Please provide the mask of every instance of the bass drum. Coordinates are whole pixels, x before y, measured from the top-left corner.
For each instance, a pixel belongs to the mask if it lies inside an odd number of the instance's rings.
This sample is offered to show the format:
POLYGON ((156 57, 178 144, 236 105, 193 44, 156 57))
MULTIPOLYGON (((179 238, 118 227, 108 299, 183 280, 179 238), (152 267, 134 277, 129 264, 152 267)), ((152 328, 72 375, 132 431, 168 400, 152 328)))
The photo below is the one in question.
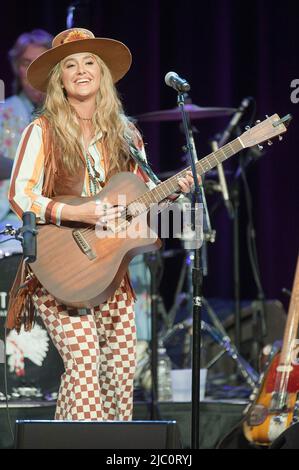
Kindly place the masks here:
MULTIPOLYGON (((46 330, 38 317, 35 324, 31 332, 26 332, 22 330, 19 335, 14 331, 7 331, 6 350, 7 378, 7 385, 9 395, 15 398, 38 398, 55 399, 59 389, 60 381, 60 377, 64 371, 63 363, 46 330)), ((0 250, 0 341, 4 342, 5 336, 5 321, 7 313, 8 299, 9 292, 13 283, 22 255, 18 253, 11 252, 6 248, 0 250)), ((4 360, 0 361, 0 395, 5 394, 4 377, 4 360)))

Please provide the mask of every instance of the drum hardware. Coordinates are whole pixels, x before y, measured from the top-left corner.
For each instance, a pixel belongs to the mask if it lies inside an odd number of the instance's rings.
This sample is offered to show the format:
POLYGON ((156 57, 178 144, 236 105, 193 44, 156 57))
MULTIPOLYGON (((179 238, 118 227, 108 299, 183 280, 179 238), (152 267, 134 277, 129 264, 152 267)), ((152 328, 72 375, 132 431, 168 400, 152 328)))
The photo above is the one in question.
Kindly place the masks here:
MULTIPOLYGON (((204 364, 204 368, 209 370, 226 354, 235 362, 240 375, 252 389, 254 389, 259 379, 259 375, 251 366, 240 354, 228 335, 219 319, 207 300, 203 298, 203 304, 207 310, 208 315, 212 323, 210 324, 204 321, 201 322, 201 330, 209 335, 222 349, 209 363, 204 364)), ((165 345, 169 345, 171 341, 178 333, 183 331, 187 333, 184 342, 190 346, 193 326, 192 318, 190 317, 185 320, 175 324, 172 328, 165 332, 162 339, 165 345)), ((190 351, 185 350, 183 359, 184 363, 181 367, 185 368, 190 366, 191 349, 190 351)), ((188 294, 184 293, 179 296, 181 304, 184 301, 188 302, 188 294)))
MULTIPOLYGON (((11 225, 9 224, 6 225, 4 230, 0 232, 0 236, 8 236, 22 243, 23 255, 26 263, 33 263, 36 259, 36 237, 38 233, 36 226, 36 214, 30 211, 25 211, 22 216, 22 220, 23 224, 20 228, 16 229, 11 225)), ((10 240, 6 240, 0 241, 0 245, 6 243, 10 240)))
MULTIPOLYGON (((16 229, 10 224, 5 224, 5 229, 0 232, 0 236, 10 237, 3 240, 0 240, 0 259, 1 259, 7 256, 10 256, 11 252, 11 247, 9 243, 12 239, 14 239, 19 242, 18 237, 18 229, 16 229), (6 244, 6 246, 2 249, 1 250, 1 245, 3 245, 6 244)), ((20 245, 20 252, 22 251, 20 245)))
POLYGON ((216 357, 207 364, 205 366, 208 370, 220 360, 226 352, 235 362, 238 370, 249 386, 254 389, 259 379, 259 375, 250 365, 239 353, 235 346, 227 334, 223 335, 221 331, 213 326, 212 326, 205 322, 203 320, 201 326, 202 331, 208 333, 216 343, 220 345, 223 351, 219 353, 216 357))
POLYGON ((18 234, 18 230, 14 228, 11 224, 6 224, 4 230, 0 232, 0 236, 1 235, 16 237, 18 234))

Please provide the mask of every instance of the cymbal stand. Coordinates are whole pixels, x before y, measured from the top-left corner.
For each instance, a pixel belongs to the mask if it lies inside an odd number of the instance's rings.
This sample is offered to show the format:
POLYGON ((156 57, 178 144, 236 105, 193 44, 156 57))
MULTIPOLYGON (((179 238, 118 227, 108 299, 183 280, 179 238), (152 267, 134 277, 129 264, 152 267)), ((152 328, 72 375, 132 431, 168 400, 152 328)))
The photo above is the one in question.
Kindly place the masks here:
POLYGON ((207 300, 203 298, 203 303, 207 310, 208 315, 212 322, 213 326, 205 322, 202 322, 202 330, 206 331, 224 350, 206 366, 207 369, 211 368, 224 354, 226 352, 236 363, 237 367, 240 372, 242 377, 247 381, 248 385, 254 388, 259 379, 259 375, 244 358, 240 355, 236 346, 232 342, 224 327, 214 311, 207 300))
POLYGON ((208 333, 213 339, 213 340, 223 348, 223 351, 213 359, 210 363, 206 365, 206 368, 209 369, 226 353, 235 361, 238 369, 241 375, 246 381, 251 388, 254 389, 259 379, 259 375, 243 357, 239 353, 235 345, 231 341, 231 340, 227 334, 223 335, 221 331, 206 322, 202 321, 201 326, 202 330, 208 333))
MULTIPOLYGON (((201 322, 201 330, 208 333, 216 343, 220 345, 222 351, 218 354, 207 364, 205 364, 205 368, 209 369, 214 365, 226 354, 234 360, 241 377, 243 377, 251 388, 254 388, 259 378, 258 374, 254 369, 240 354, 236 346, 231 340, 222 323, 206 298, 202 297, 202 301, 204 306, 211 321, 211 324, 207 323, 204 321, 201 322)), ((180 279, 176 293, 176 300, 180 297, 185 301, 189 303, 192 299, 192 268, 194 257, 192 251, 188 252, 181 271, 180 279), (186 277, 187 277, 188 292, 182 297, 182 292, 183 285, 186 277)), ((175 324, 166 331, 163 336, 163 342, 166 343, 179 331, 184 330, 189 330, 189 335, 192 336, 192 322, 191 317, 181 322, 175 324)), ((180 301, 175 304, 180 308, 180 301)), ((184 360, 187 361, 189 357, 185 357, 184 360)), ((168 314, 173 315, 172 310, 168 314)), ((173 322, 174 324, 175 319, 174 317, 173 322)), ((185 340, 187 343, 188 339, 185 340)))

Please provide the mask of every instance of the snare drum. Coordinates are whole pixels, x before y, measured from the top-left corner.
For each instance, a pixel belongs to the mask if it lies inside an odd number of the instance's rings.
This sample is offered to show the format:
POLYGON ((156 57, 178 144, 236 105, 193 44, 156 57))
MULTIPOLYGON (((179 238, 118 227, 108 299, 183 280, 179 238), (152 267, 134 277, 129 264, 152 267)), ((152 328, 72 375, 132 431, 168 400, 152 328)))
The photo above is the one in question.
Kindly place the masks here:
MULTIPOLYGON (((64 370, 62 361, 47 332, 41 320, 38 317, 36 323, 31 332, 26 332, 22 331, 19 335, 14 331, 7 331, 6 352, 8 389, 9 394, 13 393, 13 389, 17 389, 16 396, 36 398, 38 397, 53 396, 58 392, 60 384, 60 377, 64 370)), ((8 301, 8 295, 12 285, 18 268, 22 258, 20 253, 11 252, 6 248, 2 253, 0 261, 0 340, 4 341, 5 335, 5 322, 7 313, 8 301)), ((4 365, 0 363, 0 392, 4 393, 4 365)))

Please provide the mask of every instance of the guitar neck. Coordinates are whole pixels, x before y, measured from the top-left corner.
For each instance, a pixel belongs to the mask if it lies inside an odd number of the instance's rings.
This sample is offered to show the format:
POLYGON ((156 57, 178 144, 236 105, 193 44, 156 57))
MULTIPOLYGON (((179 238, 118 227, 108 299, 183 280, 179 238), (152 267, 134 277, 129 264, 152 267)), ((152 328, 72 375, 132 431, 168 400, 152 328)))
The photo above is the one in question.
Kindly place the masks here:
MULTIPOLYGON (((149 208, 151 204, 155 204, 159 203, 172 194, 181 189, 178 183, 179 179, 184 177, 187 172, 191 170, 191 167, 188 168, 178 173, 164 182, 160 184, 155 188, 147 192, 131 204, 141 205, 149 208)), ((240 151, 245 148, 240 138, 238 138, 216 151, 205 157, 196 163, 196 167, 197 173, 201 176, 240 151)))
POLYGON ((284 335, 283 344, 280 360, 280 365, 291 365, 291 362, 293 350, 293 343, 297 338, 298 329, 299 321, 299 256, 298 259, 295 277, 292 293, 291 299, 285 331, 284 335))
MULTIPOLYGON (((259 123, 253 128, 246 131, 239 137, 196 163, 196 170, 199 175, 202 175, 214 168, 219 164, 223 162, 243 149, 257 145, 285 133, 287 129, 284 123, 288 123, 292 117, 289 115, 280 120, 278 115, 274 114, 273 116, 269 117, 264 121, 259 123)), ((180 190, 179 179, 184 177, 191 168, 190 167, 170 178, 153 189, 148 191, 130 204, 130 209, 132 214, 137 215, 149 209, 152 204, 158 204, 172 194, 180 190)))

